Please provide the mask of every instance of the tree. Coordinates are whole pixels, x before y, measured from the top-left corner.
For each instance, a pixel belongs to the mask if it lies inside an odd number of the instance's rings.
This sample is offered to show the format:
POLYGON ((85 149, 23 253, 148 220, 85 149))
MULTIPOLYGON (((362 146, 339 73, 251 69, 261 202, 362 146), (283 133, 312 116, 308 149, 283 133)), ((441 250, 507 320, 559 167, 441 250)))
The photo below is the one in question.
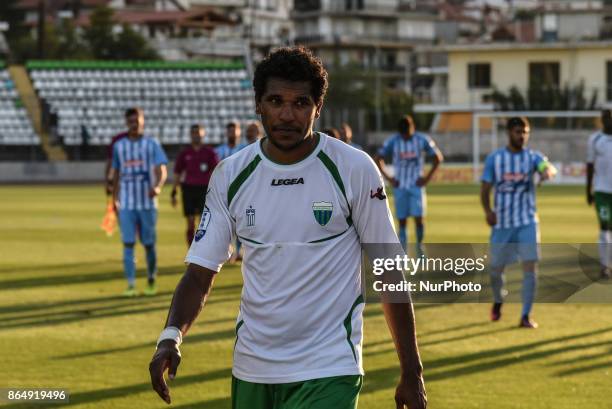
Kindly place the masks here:
POLYGON ((158 54, 148 43, 145 38, 135 31, 128 25, 124 24, 121 31, 115 40, 114 49, 115 47, 114 58, 119 59, 155 60, 162 58, 158 54))
POLYGON ((114 22, 113 17, 114 11, 107 6, 102 6, 95 9, 90 16, 90 24, 84 31, 84 38, 88 44, 93 57, 97 59, 113 59, 116 49, 115 44, 115 36, 113 32, 114 22))

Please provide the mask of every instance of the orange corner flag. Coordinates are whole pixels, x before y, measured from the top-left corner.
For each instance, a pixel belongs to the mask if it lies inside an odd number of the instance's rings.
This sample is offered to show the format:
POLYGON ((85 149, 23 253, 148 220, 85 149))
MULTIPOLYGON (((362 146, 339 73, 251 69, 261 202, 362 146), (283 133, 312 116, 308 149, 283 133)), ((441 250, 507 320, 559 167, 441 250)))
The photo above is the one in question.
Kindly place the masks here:
POLYGON ((117 223, 116 215, 113 206, 113 202, 110 198, 107 204, 106 212, 102 221, 100 228, 105 231, 106 235, 109 237, 111 237, 116 229, 117 223))

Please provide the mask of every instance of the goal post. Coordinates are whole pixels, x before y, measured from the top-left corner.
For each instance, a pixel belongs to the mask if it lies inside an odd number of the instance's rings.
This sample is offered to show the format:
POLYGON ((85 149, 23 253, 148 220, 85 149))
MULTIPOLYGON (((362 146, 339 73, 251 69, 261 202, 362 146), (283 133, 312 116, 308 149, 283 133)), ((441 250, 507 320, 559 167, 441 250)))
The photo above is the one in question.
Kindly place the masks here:
MULTIPOLYGON (((472 115, 472 169, 474 182, 478 182, 480 177, 480 169, 481 163, 480 158, 482 150, 481 147, 481 139, 482 135, 481 124, 481 119, 488 119, 491 121, 490 126, 490 139, 491 151, 498 148, 499 140, 499 134, 498 136, 499 123, 501 119, 513 117, 517 116, 529 118, 552 118, 556 119, 561 118, 571 119, 580 118, 591 118, 597 120, 601 115, 601 111, 474 111, 472 115)), ((587 132, 587 129, 577 129, 576 132, 587 132)), ((597 131, 594 126, 589 132, 597 131)), ((533 132, 532 127, 532 137, 537 137, 533 132)), ((584 157, 580 159, 584 162, 584 157)))

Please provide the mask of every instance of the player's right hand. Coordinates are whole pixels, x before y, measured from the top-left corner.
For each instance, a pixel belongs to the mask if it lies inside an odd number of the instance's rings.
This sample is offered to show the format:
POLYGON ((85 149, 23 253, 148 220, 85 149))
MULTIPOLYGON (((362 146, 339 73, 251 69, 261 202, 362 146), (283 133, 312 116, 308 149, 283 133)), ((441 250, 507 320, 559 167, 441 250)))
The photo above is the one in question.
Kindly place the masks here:
POLYGON ((419 377, 415 379, 408 380, 401 377, 395 393, 396 409, 427 409, 427 396, 424 383, 423 378, 419 377))
POLYGON ((486 220, 488 225, 490 226, 494 226, 497 224, 497 220, 496 213, 492 211, 490 211, 486 213, 486 220))
POLYGON ((171 404, 171 399, 168 386, 164 378, 164 372, 168 369, 168 377, 171 381, 176 377, 176 373, 181 360, 181 355, 177 343, 173 340, 167 339, 160 342, 154 355, 150 363, 149 368, 152 386, 157 393, 167 404, 171 404))
POLYGON ((587 202, 587 203, 590 207, 592 205, 594 201, 594 197, 593 193, 589 192, 587 192, 587 198, 586 196, 587 202))

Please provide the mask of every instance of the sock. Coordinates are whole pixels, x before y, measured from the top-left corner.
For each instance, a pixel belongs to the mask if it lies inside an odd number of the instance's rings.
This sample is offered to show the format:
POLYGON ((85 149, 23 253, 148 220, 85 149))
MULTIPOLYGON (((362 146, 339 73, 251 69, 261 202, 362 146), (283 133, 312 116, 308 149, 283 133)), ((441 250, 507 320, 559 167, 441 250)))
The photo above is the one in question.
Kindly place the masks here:
POLYGON ((145 246, 146 253, 147 267, 148 279, 148 283, 151 284, 155 281, 157 271, 156 266, 156 249, 154 244, 152 245, 145 246))
POLYGON ((600 261, 601 265, 605 268, 605 267, 612 268, 612 233, 608 231, 602 230, 599 235, 599 249, 600 261))
POLYGON ((399 229, 399 240, 403 250, 406 251, 407 245, 407 237, 406 226, 400 226, 399 229))
POLYGON ((423 249, 422 244, 424 237, 424 232, 425 228, 424 224, 416 224, 415 228, 416 232, 416 246, 417 256, 418 256, 423 253, 423 249))
POLYGON ((536 290, 536 274, 533 272, 524 272, 522 290, 522 304, 523 302, 522 315, 523 317, 528 316, 531 310, 535 296, 536 290))
POLYGON ((133 245, 124 245, 123 252, 123 256, 124 272, 129 286, 135 286, 135 268, 134 249, 133 245))
POLYGON ((490 272, 490 281, 492 289, 494 301, 496 303, 503 303, 503 295, 502 293, 504 285, 504 275, 503 270, 493 270, 493 268, 490 272))
POLYGON ((424 236, 424 232, 425 228, 424 224, 417 224, 415 228, 416 230, 416 236, 417 244, 419 244, 423 242, 424 236))
POLYGON ((192 242, 194 237, 195 231, 193 226, 190 226, 187 230, 186 234, 187 244, 188 248, 190 246, 192 242))

